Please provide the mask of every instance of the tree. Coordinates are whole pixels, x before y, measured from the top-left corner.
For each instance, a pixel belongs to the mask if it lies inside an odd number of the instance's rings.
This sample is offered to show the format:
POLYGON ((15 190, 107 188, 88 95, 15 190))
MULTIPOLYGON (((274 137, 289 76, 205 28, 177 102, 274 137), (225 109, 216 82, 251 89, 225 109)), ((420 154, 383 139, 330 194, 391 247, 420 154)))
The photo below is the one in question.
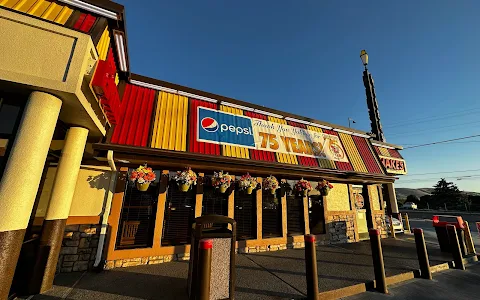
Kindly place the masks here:
POLYGON ((435 206, 434 208, 444 208, 446 204, 448 209, 459 209, 464 208, 465 204, 468 200, 453 182, 448 182, 443 178, 441 178, 434 187, 434 190, 432 194, 432 199, 435 206))
POLYGON ((416 195, 411 195, 407 196, 406 202, 411 202, 417 204, 419 204, 420 200, 416 195))

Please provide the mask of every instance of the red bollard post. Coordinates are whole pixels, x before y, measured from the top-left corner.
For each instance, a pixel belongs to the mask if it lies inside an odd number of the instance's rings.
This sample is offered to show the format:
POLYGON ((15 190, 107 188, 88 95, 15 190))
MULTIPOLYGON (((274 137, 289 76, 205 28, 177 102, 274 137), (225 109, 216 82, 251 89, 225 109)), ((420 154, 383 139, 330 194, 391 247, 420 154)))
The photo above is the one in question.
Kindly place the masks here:
POLYGON ((415 228, 413 231, 415 239, 417 253, 418 261, 419 259, 420 273, 422 278, 432 280, 432 275, 429 263, 429 260, 427 251, 424 237, 423 230, 419 228, 415 228))
POLYGON ((305 259, 306 271, 307 293, 307 300, 318 300, 319 293, 318 284, 318 271, 317 266, 316 253, 315 236, 310 234, 304 236, 305 246, 305 259))
POLYGON ((376 229, 370 229, 369 232, 372 256, 374 268, 376 287, 377 290, 382 293, 388 293, 386 279, 383 256, 380 237, 380 230, 376 229))
POLYGON ((198 279, 198 294, 197 299, 202 300, 210 300, 210 287, 211 269, 211 265, 213 242, 211 239, 202 239, 199 243, 199 263, 198 268, 199 266, 198 279))

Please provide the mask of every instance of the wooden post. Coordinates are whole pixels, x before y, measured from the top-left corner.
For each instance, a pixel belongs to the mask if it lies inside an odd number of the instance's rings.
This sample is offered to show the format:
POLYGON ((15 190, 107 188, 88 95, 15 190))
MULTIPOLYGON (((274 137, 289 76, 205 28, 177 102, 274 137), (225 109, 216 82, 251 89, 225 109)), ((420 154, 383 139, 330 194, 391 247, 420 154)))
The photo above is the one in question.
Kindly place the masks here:
POLYGON ((306 272, 307 294, 307 300, 318 300, 319 295, 318 280, 318 271, 317 266, 316 253, 315 236, 310 234, 304 236, 305 246, 305 260, 306 272))
POLYGON ((387 294, 388 292, 384 264, 383 254, 382 249, 380 235, 380 230, 376 229, 370 229, 369 232, 372 256, 374 268, 376 287, 377 291, 387 294))
POLYGON ((468 222, 466 221, 464 221, 464 227, 465 241, 467 248, 467 254, 476 254, 476 252, 473 239, 471 233, 468 222))
POLYGON ((393 222, 393 218, 390 214, 389 218, 390 222, 390 231, 393 238, 396 238, 394 227, 393 222))
POLYGON ((405 216, 404 216, 406 228, 405 229, 409 232, 407 233, 411 233, 411 229, 409 221, 408 215, 409 214, 405 213, 405 216))
POLYGON ((452 252, 453 259, 455 264, 455 268, 458 269, 465 270, 465 266, 463 262, 462 252, 461 251, 459 241, 457 234, 455 225, 447 225, 447 230, 450 243, 450 245, 452 252))
POLYGON ((422 278, 432 280, 432 275, 429 263, 429 260, 426 246, 424 237, 423 230, 418 228, 416 228, 412 231, 414 232, 417 254, 417 258, 418 257, 421 275, 422 278))

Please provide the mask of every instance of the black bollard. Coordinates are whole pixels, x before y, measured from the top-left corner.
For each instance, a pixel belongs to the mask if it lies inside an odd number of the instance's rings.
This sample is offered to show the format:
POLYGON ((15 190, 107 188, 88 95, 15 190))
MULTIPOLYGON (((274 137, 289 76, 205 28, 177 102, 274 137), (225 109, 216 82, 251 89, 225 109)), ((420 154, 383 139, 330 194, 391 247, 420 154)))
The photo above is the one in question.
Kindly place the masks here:
POLYGON ((378 292, 384 293, 388 293, 386 279, 384 264, 380 235, 380 230, 376 229, 370 229, 369 232, 371 248, 375 276, 376 288, 378 292))
POLYGON ((197 299, 202 300, 210 300, 210 289, 211 267, 211 263, 213 243, 212 239, 202 239, 199 243, 199 262, 198 269, 199 267, 198 280, 198 292, 197 299))
POLYGON ((310 234, 304 236, 305 246, 305 258, 306 272, 307 294, 307 300, 318 300, 319 293, 318 284, 318 276, 316 254, 315 236, 310 234))
POLYGON ((463 258, 462 253, 460 247, 459 240, 457 234, 455 225, 447 225, 447 231, 450 245, 452 252, 453 260, 455 264, 455 268, 458 269, 465 270, 465 266, 463 262, 463 258))
POLYGON ((419 228, 415 228, 413 231, 415 238, 416 247, 419 263, 421 275, 422 278, 432 280, 432 275, 429 263, 429 260, 426 246, 424 237, 423 230, 419 228))

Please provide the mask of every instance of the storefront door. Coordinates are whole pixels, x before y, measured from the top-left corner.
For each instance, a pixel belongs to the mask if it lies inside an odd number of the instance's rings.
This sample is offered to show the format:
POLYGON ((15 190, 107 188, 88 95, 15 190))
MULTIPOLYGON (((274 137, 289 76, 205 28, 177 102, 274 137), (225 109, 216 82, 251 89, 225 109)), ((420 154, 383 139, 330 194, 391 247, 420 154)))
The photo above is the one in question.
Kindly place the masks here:
POLYGON ((363 186, 357 186, 353 185, 353 194, 356 211, 357 225, 359 237, 360 241, 361 240, 369 239, 368 229, 367 216, 367 212, 363 195, 363 186))

